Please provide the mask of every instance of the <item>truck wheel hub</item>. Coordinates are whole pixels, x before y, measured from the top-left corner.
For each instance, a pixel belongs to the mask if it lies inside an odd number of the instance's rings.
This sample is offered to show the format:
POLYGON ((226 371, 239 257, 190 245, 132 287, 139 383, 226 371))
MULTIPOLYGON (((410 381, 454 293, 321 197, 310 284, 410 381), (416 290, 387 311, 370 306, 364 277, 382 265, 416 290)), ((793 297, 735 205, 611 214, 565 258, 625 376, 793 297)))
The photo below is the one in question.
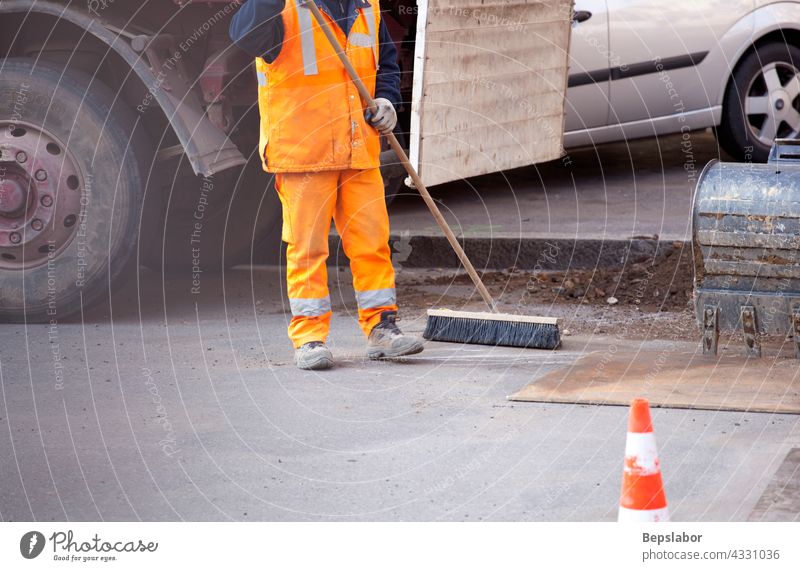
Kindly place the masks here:
POLYGON ((27 203, 27 193, 25 188, 15 176, 13 179, 7 171, 4 174, 2 166, 0 166, 0 216, 8 217, 12 217, 24 210, 27 203))
POLYGON ((29 269, 45 263, 72 242, 77 232, 82 211, 88 203, 86 199, 84 179, 79 168, 79 164, 62 143, 52 134, 34 125, 10 124, 0 121, 0 130, 10 134, 0 149, 0 246, 0 270, 16 270, 29 269))

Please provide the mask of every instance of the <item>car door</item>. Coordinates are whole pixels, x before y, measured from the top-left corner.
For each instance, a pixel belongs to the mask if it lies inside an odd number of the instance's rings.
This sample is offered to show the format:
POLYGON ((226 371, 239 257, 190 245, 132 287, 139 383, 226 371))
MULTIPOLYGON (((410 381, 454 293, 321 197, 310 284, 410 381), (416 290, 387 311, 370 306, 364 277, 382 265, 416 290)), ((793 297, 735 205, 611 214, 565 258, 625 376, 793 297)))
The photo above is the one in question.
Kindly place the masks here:
POLYGON ((577 131, 606 125, 608 121, 609 107, 609 72, 608 13, 606 0, 576 0, 574 7, 570 48, 568 88, 566 107, 566 131, 577 131))
POLYGON ((688 112, 709 107, 715 103, 709 100, 697 67, 717 44, 719 38, 735 23, 754 8, 754 0, 672 0, 668 3, 654 0, 608 0, 610 55, 615 60, 611 67, 610 98, 610 124, 622 123, 688 112))

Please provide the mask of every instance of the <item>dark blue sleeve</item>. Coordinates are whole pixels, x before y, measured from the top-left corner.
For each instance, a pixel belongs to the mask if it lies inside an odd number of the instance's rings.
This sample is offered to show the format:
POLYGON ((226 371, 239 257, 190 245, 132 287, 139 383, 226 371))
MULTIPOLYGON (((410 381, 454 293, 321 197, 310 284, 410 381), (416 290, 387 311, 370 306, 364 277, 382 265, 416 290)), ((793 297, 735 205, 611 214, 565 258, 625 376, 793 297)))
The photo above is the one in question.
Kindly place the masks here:
POLYGON ((396 108, 401 104, 400 82, 400 69, 397 60, 397 49, 393 41, 383 20, 381 20, 379 31, 379 69, 376 76, 376 84, 375 97, 387 98, 396 108))
POLYGON ((284 35, 283 21, 280 15, 285 6, 285 0, 247 0, 233 17, 230 24, 229 34, 234 44, 254 57, 263 57, 267 63, 273 62, 280 52, 284 35))

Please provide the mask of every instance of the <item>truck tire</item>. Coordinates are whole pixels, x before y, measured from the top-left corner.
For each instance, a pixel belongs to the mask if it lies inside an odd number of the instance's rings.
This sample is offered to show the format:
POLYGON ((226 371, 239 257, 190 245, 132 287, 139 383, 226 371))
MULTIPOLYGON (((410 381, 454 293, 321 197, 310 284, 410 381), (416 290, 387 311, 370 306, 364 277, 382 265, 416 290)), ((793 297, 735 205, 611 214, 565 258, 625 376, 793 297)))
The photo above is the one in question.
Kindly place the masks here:
POLYGON ((723 103, 723 115, 721 124, 716 130, 718 142, 730 155, 739 160, 766 162, 774 138, 798 138, 800 134, 800 90, 793 86, 800 87, 800 49, 792 45, 774 42, 762 45, 745 56, 737 66, 727 87, 723 103))
MULTIPOLYGON (((255 152, 243 168, 230 169, 208 178, 201 177, 185 171, 176 173, 176 169, 168 167, 163 174, 152 177, 147 200, 157 200, 159 204, 146 207, 146 211, 156 214, 143 222, 140 261, 150 269, 169 275, 187 275, 205 272, 215 272, 241 264, 261 263, 270 257, 263 252, 280 248, 281 205, 274 187, 274 175, 264 172, 255 152)), ((397 163, 383 169, 386 205, 404 190, 405 171, 397 163)), ((389 149, 388 143, 382 138, 383 151, 389 149)), ((403 144, 405 135, 398 133, 398 140, 403 144)))
POLYGON ((250 262, 254 257, 259 258, 259 248, 281 222, 281 206, 273 185, 274 177, 261 169, 261 164, 251 160, 242 168, 229 169, 210 177, 197 176, 189 172, 156 177, 148 191, 152 198, 162 201, 160 207, 150 210, 159 214, 151 220, 144 221, 140 257, 142 263, 153 270, 170 275, 217 271, 250 262))
POLYGON ((137 241, 148 143, 135 115, 109 88, 79 71, 61 69, 57 65, 26 58, 11 58, 0 61, 0 124, 2 128, 0 174, 0 322, 49 322, 64 319, 106 297, 131 258, 137 241))
MULTIPOLYGON (((384 181, 385 195, 385 199, 387 206, 391 204, 397 196, 408 190, 405 186, 404 182, 407 176, 407 174, 396 157, 392 152, 393 160, 391 164, 383 166, 382 171, 384 181)), ((408 154, 408 148, 406 144, 406 135, 398 130, 394 134, 402 146, 408 154)), ((391 150, 391 148, 385 138, 381 136, 381 147, 382 153, 391 150)))

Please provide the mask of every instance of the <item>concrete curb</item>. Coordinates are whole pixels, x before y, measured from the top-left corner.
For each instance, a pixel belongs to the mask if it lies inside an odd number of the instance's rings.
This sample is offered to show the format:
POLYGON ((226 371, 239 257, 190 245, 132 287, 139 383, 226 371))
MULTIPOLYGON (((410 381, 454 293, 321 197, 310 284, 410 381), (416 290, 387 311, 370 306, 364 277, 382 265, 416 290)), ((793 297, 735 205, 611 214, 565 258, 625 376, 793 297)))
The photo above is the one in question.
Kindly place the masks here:
MULTIPOLYGON (((552 270, 606 268, 620 267, 627 263, 634 263, 651 259, 665 249, 673 247, 673 241, 662 241, 646 238, 635 238, 628 240, 575 239, 542 238, 468 238, 461 241, 467 254, 477 269, 505 269, 513 267, 528 270, 552 270)), ((458 259, 444 237, 428 236, 394 236, 390 238, 394 264, 408 268, 459 268, 458 259)), ((341 247, 339 236, 331 235, 329 244, 330 248, 329 266, 345 266, 349 263, 341 247)))

